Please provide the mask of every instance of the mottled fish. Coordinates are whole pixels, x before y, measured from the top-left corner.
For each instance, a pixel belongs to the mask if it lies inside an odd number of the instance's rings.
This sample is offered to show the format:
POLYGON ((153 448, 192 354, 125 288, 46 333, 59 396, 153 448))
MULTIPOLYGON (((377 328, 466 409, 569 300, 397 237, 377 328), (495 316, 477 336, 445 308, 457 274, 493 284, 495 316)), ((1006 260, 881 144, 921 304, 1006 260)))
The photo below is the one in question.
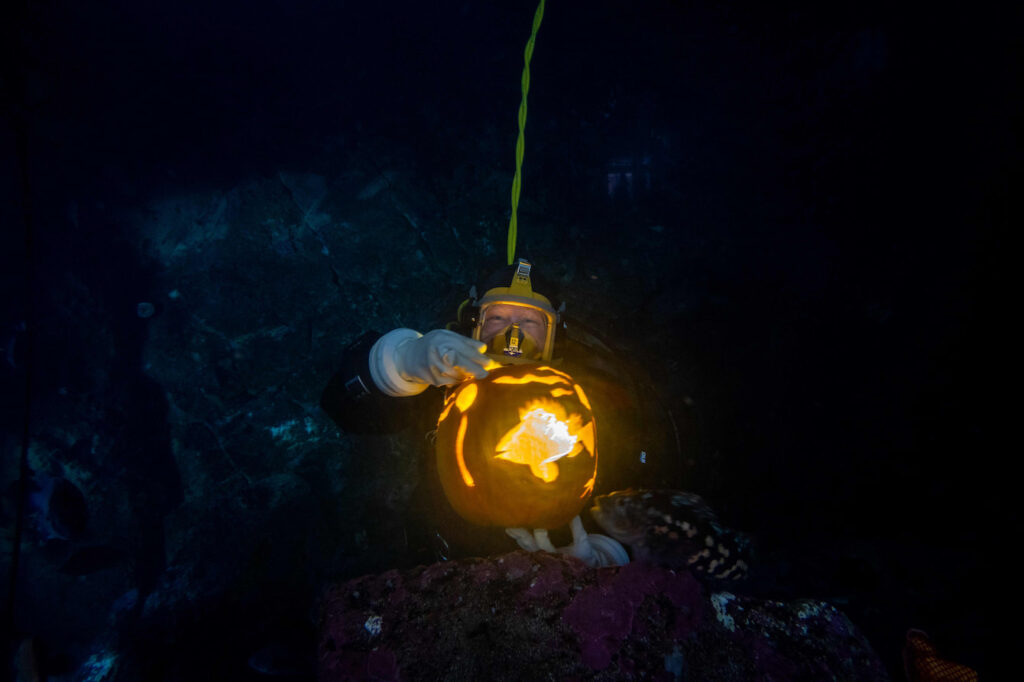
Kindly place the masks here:
POLYGON ((696 494, 675 490, 634 490, 630 489, 596 497, 590 514, 608 534, 631 549, 634 560, 642 560, 675 569, 686 568, 700 576, 724 580, 734 580, 746 577, 750 556, 751 544, 749 538, 722 525, 710 507, 696 494))

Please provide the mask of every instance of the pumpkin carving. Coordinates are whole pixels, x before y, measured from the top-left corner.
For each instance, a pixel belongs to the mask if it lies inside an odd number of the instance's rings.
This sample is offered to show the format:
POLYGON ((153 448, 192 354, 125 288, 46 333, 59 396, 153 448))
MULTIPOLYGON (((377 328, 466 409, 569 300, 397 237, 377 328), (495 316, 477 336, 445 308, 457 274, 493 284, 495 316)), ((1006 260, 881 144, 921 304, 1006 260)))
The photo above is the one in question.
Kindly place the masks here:
POLYGON ((596 424, 584 391, 567 373, 541 365, 519 364, 493 369, 486 378, 463 383, 449 393, 438 422, 436 445, 437 467, 448 501, 461 516, 474 524, 504 527, 555 528, 566 524, 579 514, 593 489, 597 465, 596 424))

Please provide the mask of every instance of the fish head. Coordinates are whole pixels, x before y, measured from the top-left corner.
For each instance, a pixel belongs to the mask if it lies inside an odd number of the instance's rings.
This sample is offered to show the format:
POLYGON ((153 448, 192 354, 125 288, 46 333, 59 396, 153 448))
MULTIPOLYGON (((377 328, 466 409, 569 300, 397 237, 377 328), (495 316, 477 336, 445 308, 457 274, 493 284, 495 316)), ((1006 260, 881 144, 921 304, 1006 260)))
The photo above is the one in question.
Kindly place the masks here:
POLYGON ((628 489, 594 497, 594 505, 590 510, 590 514, 606 533, 621 543, 628 545, 638 544, 643 538, 646 532, 647 524, 645 507, 637 500, 641 492, 628 489))
POLYGON ((747 574, 751 545, 749 538, 721 524, 713 511, 699 495, 680 490, 635 490, 631 489, 597 497, 591 515, 606 532, 624 545, 628 545, 635 560, 642 560, 675 569, 687 569, 701 578, 732 580, 742 579, 747 574))

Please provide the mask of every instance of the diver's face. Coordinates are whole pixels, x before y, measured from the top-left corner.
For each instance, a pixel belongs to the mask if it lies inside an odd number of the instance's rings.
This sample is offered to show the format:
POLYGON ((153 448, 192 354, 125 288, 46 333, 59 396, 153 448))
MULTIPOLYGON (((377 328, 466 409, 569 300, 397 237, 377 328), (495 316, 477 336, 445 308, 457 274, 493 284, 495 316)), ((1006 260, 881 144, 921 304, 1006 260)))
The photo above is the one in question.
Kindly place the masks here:
POLYGON ((480 334, 480 341, 488 343, 498 334, 504 331, 513 324, 518 324, 520 329, 533 340, 537 348, 543 348, 547 333, 547 319, 540 311, 530 308, 509 304, 496 304, 486 308, 480 334))

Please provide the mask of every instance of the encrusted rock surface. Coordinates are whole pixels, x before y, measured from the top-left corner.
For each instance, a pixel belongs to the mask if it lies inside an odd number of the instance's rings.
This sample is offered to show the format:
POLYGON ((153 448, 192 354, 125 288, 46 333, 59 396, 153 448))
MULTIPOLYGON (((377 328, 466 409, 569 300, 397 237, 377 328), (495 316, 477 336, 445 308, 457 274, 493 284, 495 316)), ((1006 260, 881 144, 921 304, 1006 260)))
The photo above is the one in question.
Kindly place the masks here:
POLYGON ((638 562, 619 568, 590 569, 571 557, 519 551, 487 559, 468 559, 361 577, 330 588, 324 593, 320 623, 319 678, 324 681, 364 679, 391 680, 547 680, 822 680, 885 680, 888 676, 871 646, 844 614, 821 601, 780 602, 706 590, 692 575, 638 562))

